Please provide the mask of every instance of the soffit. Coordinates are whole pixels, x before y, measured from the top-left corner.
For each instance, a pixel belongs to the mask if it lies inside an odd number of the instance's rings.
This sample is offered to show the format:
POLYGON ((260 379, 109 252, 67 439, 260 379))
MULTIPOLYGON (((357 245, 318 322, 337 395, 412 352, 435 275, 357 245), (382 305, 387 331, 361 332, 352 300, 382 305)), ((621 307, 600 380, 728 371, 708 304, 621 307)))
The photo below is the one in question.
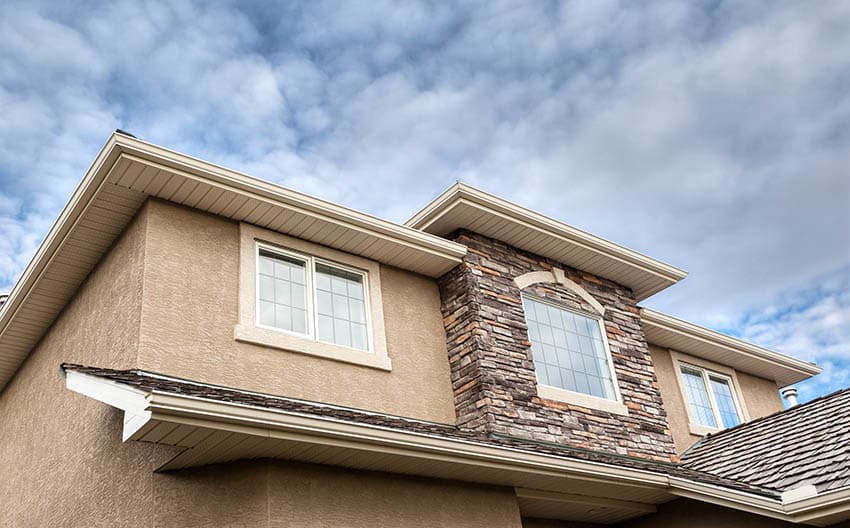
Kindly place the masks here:
POLYGON ((443 237, 458 229, 465 229, 500 240, 513 246, 610 280, 631 288, 638 300, 642 300, 672 285, 686 277, 687 272, 507 201, 464 184, 456 183, 405 223, 409 226, 443 237))
POLYGON ((781 387, 800 382, 822 372, 819 366, 720 333, 647 308, 641 308, 641 322, 648 343, 682 352, 728 366, 742 372, 773 380, 781 387))
POLYGON ((321 200, 182 154, 116 133, 106 143, 0 309, 0 391, 4 388, 25 358, 97 263, 132 219, 147 198, 156 197, 236 220, 250 223, 431 277, 438 277, 459 263, 466 250, 464 246, 403 226, 321 200))

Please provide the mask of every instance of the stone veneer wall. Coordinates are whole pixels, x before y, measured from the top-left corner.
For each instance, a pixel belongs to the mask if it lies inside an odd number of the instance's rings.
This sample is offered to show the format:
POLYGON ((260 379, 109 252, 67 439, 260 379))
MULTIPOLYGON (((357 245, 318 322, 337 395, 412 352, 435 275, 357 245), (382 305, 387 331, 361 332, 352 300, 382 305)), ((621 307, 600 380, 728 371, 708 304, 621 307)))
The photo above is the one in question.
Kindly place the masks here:
MULTIPOLYGON (((515 248, 497 240, 462 230, 448 237, 469 247, 463 263, 439 279, 458 425, 465 428, 564 444, 576 447, 665 461, 678 461, 649 350, 641 326, 634 296, 628 288, 515 248), (580 285, 605 308, 604 322, 618 384, 629 416, 617 415, 540 398, 537 393, 535 372, 520 291, 512 279, 528 272, 550 270, 554 267, 563 268, 567 278, 580 285)), ((596 313, 584 300, 559 284, 545 283, 528 287, 533 293, 591 313, 596 313)))

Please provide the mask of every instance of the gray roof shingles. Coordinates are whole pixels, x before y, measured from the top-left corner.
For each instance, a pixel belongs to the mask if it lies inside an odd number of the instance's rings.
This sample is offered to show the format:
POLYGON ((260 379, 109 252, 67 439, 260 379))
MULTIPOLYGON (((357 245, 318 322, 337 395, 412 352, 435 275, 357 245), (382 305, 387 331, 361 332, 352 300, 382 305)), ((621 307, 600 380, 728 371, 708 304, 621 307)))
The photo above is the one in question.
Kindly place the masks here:
POLYGON ((61 364, 63 371, 71 370, 131 386, 147 392, 156 391, 253 406, 377 426, 453 439, 471 441, 496 447, 504 447, 653 472, 778 499, 779 494, 773 490, 675 464, 582 449, 502 435, 490 435, 448 425, 284 397, 256 393, 175 378, 138 370, 114 370, 70 364, 61 364))
POLYGON ((810 484, 815 486, 819 493, 839 489, 850 483, 850 389, 844 389, 801 405, 706 437, 685 452, 682 457, 682 466, 753 485, 782 492, 810 484))

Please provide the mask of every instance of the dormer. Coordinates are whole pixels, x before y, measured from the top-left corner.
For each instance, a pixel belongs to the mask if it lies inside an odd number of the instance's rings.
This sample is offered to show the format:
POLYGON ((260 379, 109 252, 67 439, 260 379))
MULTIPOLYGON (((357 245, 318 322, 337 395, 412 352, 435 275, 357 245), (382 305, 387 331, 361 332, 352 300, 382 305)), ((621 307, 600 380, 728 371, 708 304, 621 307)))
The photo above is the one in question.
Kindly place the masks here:
POLYGON ((677 458, 650 353, 641 325, 637 302, 686 277, 684 271, 609 242, 463 184, 456 184, 417 214, 406 224, 468 246, 463 262, 440 279, 443 315, 447 336, 458 425, 490 432, 645 458, 673 461, 677 458))

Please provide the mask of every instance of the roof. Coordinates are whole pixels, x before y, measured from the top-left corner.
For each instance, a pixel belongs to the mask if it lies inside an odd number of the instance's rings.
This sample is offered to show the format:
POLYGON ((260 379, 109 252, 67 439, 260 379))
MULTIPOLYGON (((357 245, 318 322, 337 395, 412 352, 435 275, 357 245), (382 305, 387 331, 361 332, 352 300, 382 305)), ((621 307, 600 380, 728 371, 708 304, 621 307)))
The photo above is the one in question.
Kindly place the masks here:
POLYGON ((551 259, 613 281, 631 288, 638 300, 643 300, 685 278, 687 272, 671 265, 629 249, 465 184, 457 182, 407 221, 408 226, 442 236, 462 228, 498 239, 513 246, 551 259))
POLYGON ((509 447, 570 458, 672 475, 767 496, 777 496, 771 490, 740 483, 670 463, 579 448, 539 441, 535 441, 506 435, 488 434, 444 424, 372 412, 340 406, 247 391, 172 377, 140 370, 117 370, 62 363, 61 367, 64 372, 72 371, 115 382, 150 393, 165 393, 269 409, 294 412, 360 424, 364 424, 504 447, 509 447))
POLYGON ((845 389, 778 413, 707 436, 686 452, 681 459, 684 466, 753 485, 783 492, 810 485, 819 493, 833 491, 850 486, 850 389, 845 389))
POLYGON ((228 388, 137 370, 117 370, 62 364, 67 388, 125 411, 123 439, 184 448, 158 470, 163 471, 256 458, 276 458, 344 467, 514 487, 523 514, 589 522, 614 523, 656 511, 655 505, 681 496, 793 522, 808 522, 823 526, 850 518, 850 491, 836 490, 797 496, 724 474, 716 468, 703 469, 687 464, 674 464, 580 449, 501 435, 490 435, 452 426, 338 406, 228 388))
POLYGON ((134 217, 146 199, 156 197, 236 220, 246 222, 428 276, 438 277, 458 264, 467 251, 465 246, 404 226, 284 188, 274 184, 136 139, 123 133, 113 133, 101 150, 0 309, 0 391, 6 385, 23 361, 99 260, 134 217))
POLYGON ((821 372, 821 368, 816 365, 721 333, 644 307, 640 311, 641 323, 648 342, 663 347, 672 349, 706 359, 751 374, 776 381, 778 385, 782 387, 803 381, 821 372))

